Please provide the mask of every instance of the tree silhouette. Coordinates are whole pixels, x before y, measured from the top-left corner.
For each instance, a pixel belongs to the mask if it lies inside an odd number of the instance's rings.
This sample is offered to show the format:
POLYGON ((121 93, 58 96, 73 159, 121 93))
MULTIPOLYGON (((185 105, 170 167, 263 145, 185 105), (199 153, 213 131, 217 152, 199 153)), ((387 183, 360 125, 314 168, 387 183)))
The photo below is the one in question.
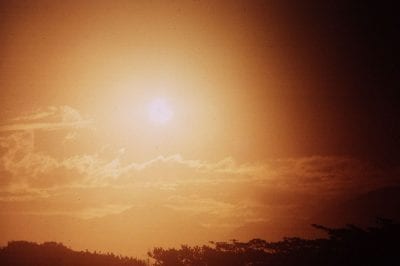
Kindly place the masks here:
POLYGON ((211 242, 212 246, 197 246, 193 247, 183 246, 179 249, 171 249, 155 248, 147 254, 155 260, 155 265, 164 266, 197 265, 218 266, 230 265, 234 266, 239 265, 295 266, 333 266, 400 265, 400 224, 384 219, 377 219, 377 226, 365 229, 352 225, 348 225, 343 228, 330 228, 319 225, 313 225, 316 229, 326 231, 328 238, 310 240, 298 238, 285 238, 281 241, 271 243, 261 239, 254 239, 248 242, 240 242, 233 240, 229 242, 211 242))
MULTIPOLYGON (((386 219, 378 219, 375 227, 361 228, 354 225, 348 225, 342 228, 330 228, 320 225, 312 225, 315 229, 325 231, 328 237, 312 240, 293 237, 289 237, 277 242, 270 242, 260 239, 254 239, 247 242, 232 240, 228 242, 210 242, 210 245, 192 246, 183 245, 179 248, 167 248, 155 247, 148 255, 153 259, 156 266, 248 266, 262 265, 269 266, 376 266, 394 266, 400 265, 400 224, 386 219)), ((70 249, 60 243, 48 242, 41 244, 24 241, 12 241, 5 247, 0 248, 0 265, 6 266, 10 265, 43 266, 53 265, 66 266, 87 266, 91 265, 102 266, 140 266, 149 265, 144 261, 129 257, 117 256, 112 253, 103 254, 95 252, 82 251, 78 252, 70 249)))

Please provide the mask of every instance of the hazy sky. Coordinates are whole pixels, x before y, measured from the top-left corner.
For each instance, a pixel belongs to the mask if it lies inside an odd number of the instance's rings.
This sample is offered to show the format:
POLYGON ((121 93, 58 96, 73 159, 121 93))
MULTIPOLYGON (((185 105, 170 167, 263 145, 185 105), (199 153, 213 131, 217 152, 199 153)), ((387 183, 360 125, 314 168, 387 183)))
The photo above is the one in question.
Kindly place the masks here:
POLYGON ((141 254, 154 245, 174 245, 186 242, 195 243, 232 238, 248 239, 252 237, 275 239, 291 234, 310 236, 304 225, 314 221, 325 207, 383 187, 399 185, 400 131, 398 98, 394 96, 399 85, 398 21, 391 7, 374 6, 363 1, 324 1, 304 1, 300 4, 287 1, 65 1, 2 1, 0 13, 0 240, 2 244, 11 239, 50 240, 62 241, 74 248, 112 250, 128 254, 141 254))

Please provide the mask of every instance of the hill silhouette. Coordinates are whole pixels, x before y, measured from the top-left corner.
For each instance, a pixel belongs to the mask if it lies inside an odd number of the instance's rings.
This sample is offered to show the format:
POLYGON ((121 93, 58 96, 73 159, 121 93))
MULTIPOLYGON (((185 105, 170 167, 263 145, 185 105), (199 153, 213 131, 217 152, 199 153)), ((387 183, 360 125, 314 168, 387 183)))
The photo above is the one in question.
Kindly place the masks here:
MULTIPOLYGON (((378 218, 375 226, 366 228, 351 225, 341 228, 331 228, 313 224, 314 228, 325 232, 328 237, 317 239, 305 239, 294 237, 289 237, 277 242, 271 242, 261 239, 254 239, 247 242, 241 242, 234 240, 227 242, 210 242, 212 245, 194 246, 183 245, 179 248, 166 248, 156 247, 148 253, 155 266, 235 266, 254 265, 277 266, 318 266, 322 265, 333 266, 363 266, 400 265, 400 247, 398 243, 400 239, 400 224, 386 219, 378 218)), ((149 261, 145 261, 134 258, 118 256, 111 253, 106 254, 84 251, 74 251, 59 243, 51 242, 40 244, 24 241, 11 241, 6 247, 0 248, 0 265, 36 265, 45 266, 49 265, 72 266, 88 265, 131 266, 140 266, 149 265, 149 261)))

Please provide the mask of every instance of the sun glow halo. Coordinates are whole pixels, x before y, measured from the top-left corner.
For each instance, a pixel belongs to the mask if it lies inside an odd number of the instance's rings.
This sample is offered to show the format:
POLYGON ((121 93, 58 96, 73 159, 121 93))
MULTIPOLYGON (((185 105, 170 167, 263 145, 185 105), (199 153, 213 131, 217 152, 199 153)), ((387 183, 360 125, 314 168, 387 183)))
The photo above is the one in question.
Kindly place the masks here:
POLYGON ((174 114, 172 109, 167 100, 166 100, 162 98, 157 98, 150 102, 150 103, 148 107, 148 115, 151 122, 155 124, 160 125, 165 124, 172 119, 173 115, 174 114))

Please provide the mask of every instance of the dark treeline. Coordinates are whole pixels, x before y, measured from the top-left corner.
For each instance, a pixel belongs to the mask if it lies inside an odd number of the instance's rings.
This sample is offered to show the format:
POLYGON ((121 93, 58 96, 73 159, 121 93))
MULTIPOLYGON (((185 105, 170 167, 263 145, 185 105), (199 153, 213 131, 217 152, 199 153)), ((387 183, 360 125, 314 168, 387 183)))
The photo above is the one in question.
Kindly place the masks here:
POLYGON ((195 247, 183 246, 179 249, 171 249, 155 248, 149 254, 155 261, 155 265, 170 266, 182 265, 205 266, 224 266, 255 265, 278 266, 374 266, 400 265, 400 224, 384 219, 378 219, 376 226, 365 229, 352 225, 337 229, 333 229, 318 225, 313 225, 316 229, 323 230, 328 234, 328 238, 309 240, 298 238, 286 238, 278 242, 270 242, 260 239, 254 239, 248 242, 239 242, 234 240, 230 242, 217 242, 210 246, 195 247))
MULTIPOLYGON (((218 266, 255 265, 278 266, 359 266, 373 266, 400 265, 400 224, 389 220, 379 219, 374 227, 362 228, 353 225, 349 225, 343 228, 329 228, 318 225, 313 225, 316 229, 325 231, 329 237, 311 240, 299 238, 285 238, 281 241, 271 243, 261 239, 254 239, 248 242, 240 242, 233 240, 229 242, 211 242, 211 245, 197 246, 192 247, 184 245, 177 249, 154 248, 148 255, 152 258, 153 265, 162 266, 178 266, 182 265, 203 266, 218 266)), ((7 246, 0 249, 0 265, 39 265, 43 266, 52 265, 77 265, 116 265, 149 265, 144 261, 127 257, 116 256, 112 254, 104 254, 74 251, 58 243, 50 242, 39 245, 39 244, 23 241, 9 242, 7 246)))
POLYGON ((143 266, 147 265, 144 261, 129 257, 117 256, 111 253, 103 254, 94 252, 82 251, 79 252, 71 250, 60 243, 51 242, 47 242, 40 244, 24 241, 11 241, 7 246, 0 249, 0 265, 3 266, 93 266, 143 266))

